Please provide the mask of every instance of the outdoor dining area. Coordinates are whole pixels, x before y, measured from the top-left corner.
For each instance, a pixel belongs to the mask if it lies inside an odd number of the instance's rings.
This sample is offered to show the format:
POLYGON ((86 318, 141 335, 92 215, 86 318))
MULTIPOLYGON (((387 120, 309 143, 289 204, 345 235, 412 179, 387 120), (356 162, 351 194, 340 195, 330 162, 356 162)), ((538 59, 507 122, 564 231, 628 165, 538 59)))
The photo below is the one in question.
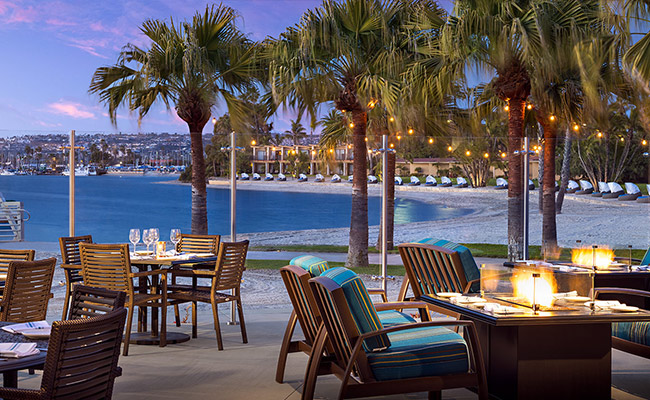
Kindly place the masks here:
POLYGON ((0 276, 4 281, 1 304, 0 370, 3 374, 1 398, 121 398, 210 397, 219 392, 223 398, 258 396, 265 398, 350 398, 365 397, 400 398, 413 392, 417 398, 493 398, 502 399, 637 398, 612 386, 621 359, 625 368, 640 369, 630 391, 646 386, 650 353, 650 254, 642 260, 616 259, 601 248, 576 249, 572 262, 535 261, 478 263, 467 247, 444 240, 426 239, 397 246, 406 272, 399 290, 383 293, 351 269, 330 266, 325 258, 301 254, 273 274, 282 281, 292 309, 267 307, 244 316, 241 288, 249 242, 224 242, 219 235, 192 235, 171 232, 173 248, 136 251, 127 244, 96 244, 90 235, 60 238, 61 264, 54 258, 36 260, 35 250, 0 250, 0 276), (62 316, 47 315, 56 267, 66 274, 62 316), (228 327, 219 317, 220 303, 233 303, 239 326, 228 327), (184 306, 191 315, 191 329, 182 325, 184 306), (209 318, 199 311, 202 302, 212 311, 209 318))

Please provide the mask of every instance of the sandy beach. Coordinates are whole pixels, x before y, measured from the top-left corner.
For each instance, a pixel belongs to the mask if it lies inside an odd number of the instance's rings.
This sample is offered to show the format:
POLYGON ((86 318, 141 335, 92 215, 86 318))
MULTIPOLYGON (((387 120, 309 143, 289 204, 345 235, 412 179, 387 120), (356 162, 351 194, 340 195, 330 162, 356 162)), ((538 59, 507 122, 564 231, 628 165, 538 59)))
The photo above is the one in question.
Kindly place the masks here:
MULTIPOLYGON (((395 243, 401 243, 428 237, 442 238, 457 242, 507 244, 507 192, 490 188, 450 188, 397 186, 395 196, 450 207, 468 208, 474 210, 468 215, 450 219, 395 225, 395 243)), ((650 243, 650 205, 567 194, 561 214, 556 217, 559 246, 575 246, 577 239, 586 245, 596 244, 625 249, 629 245, 639 249, 647 248, 650 243)), ((238 233, 238 238, 247 238, 257 245, 300 244, 317 244, 348 245, 349 228, 290 231, 263 233, 238 233)), ((351 183, 284 182, 244 181, 238 183, 237 190, 263 190, 292 192, 351 193, 351 183)), ((542 216, 538 209, 538 189, 530 192, 530 244, 541 244, 542 216)), ((370 226, 369 239, 371 244, 376 242, 380 226, 370 226)), ((381 196, 379 185, 369 185, 369 196, 381 196)), ((224 187, 229 184, 226 180, 212 181, 209 187, 224 187)))

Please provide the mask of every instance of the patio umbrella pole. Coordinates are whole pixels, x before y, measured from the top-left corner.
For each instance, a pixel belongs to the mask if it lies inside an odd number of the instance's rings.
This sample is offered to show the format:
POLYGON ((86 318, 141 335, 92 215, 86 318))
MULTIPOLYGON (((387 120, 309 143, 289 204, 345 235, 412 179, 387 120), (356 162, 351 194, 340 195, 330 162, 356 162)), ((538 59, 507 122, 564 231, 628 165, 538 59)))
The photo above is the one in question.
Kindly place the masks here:
POLYGON ((381 287, 385 295, 387 296, 387 247, 387 238, 388 230, 387 226, 388 204, 387 194, 388 184, 387 178, 388 166, 388 140, 387 135, 383 134, 382 137, 382 201, 381 220, 381 235, 382 239, 381 246, 381 264, 382 276, 381 287))
MULTIPOLYGON (((236 135, 235 131, 231 131, 231 141, 230 150, 231 154, 230 161, 230 184, 231 188, 230 205, 230 230, 231 242, 236 242, 236 150, 236 135)), ((230 302, 230 312, 231 316, 228 325, 238 325, 235 302, 230 302)), ((235 296, 235 289, 231 289, 232 295, 235 296)))

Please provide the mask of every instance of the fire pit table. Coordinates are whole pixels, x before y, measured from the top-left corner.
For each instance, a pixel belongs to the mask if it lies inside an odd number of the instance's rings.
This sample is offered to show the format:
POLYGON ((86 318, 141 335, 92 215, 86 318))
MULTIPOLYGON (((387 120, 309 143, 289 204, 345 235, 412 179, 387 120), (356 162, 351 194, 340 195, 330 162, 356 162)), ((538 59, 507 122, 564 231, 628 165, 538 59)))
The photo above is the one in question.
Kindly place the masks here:
POLYGON ((474 321, 477 329, 487 372, 489 393, 494 397, 501 399, 611 399, 611 323, 650 320, 650 312, 625 305, 616 306, 611 303, 597 302, 593 307, 588 296, 596 278, 586 270, 583 274, 555 267, 525 266, 505 267, 501 265, 483 264, 481 268, 481 293, 472 297, 449 293, 441 293, 422 296, 423 300, 460 314, 462 318, 474 321))

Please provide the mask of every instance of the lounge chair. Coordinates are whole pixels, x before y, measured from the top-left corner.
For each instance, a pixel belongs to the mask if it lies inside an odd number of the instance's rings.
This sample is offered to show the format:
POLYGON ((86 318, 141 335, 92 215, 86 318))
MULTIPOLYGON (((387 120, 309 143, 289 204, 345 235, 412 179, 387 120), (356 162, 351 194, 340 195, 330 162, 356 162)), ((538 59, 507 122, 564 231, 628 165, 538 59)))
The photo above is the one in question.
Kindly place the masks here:
POLYGON ((368 184, 377 184, 378 182, 378 180, 376 176, 372 175, 368 175, 368 176, 367 180, 368 184))
POLYGON ((466 179, 462 177, 458 177, 457 180, 457 184, 453 187, 462 188, 466 188, 469 186, 467 181, 466 179))
POLYGON ((605 194, 602 195, 602 198, 607 199, 615 199, 622 195, 626 194, 625 193, 622 187, 618 183, 614 182, 609 182, 608 185, 609 189, 609 193, 605 194))
POLYGON ((311 354, 302 394, 302 399, 312 399, 319 370, 323 369, 324 353, 327 349, 333 349, 334 356, 326 366, 342 381, 338 399, 420 392, 428 392, 429 398, 440 398, 442 389, 461 387, 476 387, 481 400, 488 398, 485 370, 474 323, 470 321, 437 321, 384 327, 373 307, 367 307, 368 294, 362 281, 353 271, 339 266, 309 280, 318 310, 323 319, 323 326, 319 331, 311 354), (451 330, 462 325, 465 337, 451 330))
POLYGON ((284 174, 280 173, 279 172, 277 179, 279 181, 286 181, 286 176, 284 174))
POLYGON ((322 174, 316 174, 314 181, 315 182, 324 182, 324 178, 322 174))
POLYGON ((352 183, 353 181, 353 175, 349 175, 347 179, 347 182, 352 183))
POLYGON ((580 186, 578 183, 573 180, 569 180, 567 187, 566 193, 574 193, 579 190, 580 186))
POLYGON ((421 183, 419 178, 415 176, 411 176, 410 179, 409 186, 419 186, 421 183))
POLYGON ((255 181, 259 181, 261 180, 261 176, 257 173, 253 173, 252 178, 255 181))
POLYGON ((500 190, 507 189, 508 187, 508 183, 506 179, 502 178, 497 178, 496 183, 495 189, 500 190))
POLYGON ((636 184, 630 182, 626 182, 625 184, 625 188, 627 192, 627 194, 619 196, 618 199, 620 201, 634 201, 638 199, 641 195, 641 192, 639 188, 636 184))
POLYGON ((650 203, 650 196, 639 196, 636 201, 638 203, 650 203))
POLYGON ((605 182, 598 182, 598 192, 595 192, 591 194, 591 196, 596 197, 603 197, 603 195, 611 193, 609 185, 605 182))
POLYGON ((298 182, 307 182, 308 180, 307 176, 306 175, 301 173, 300 175, 299 173, 299 177, 298 182))
POLYGON ((402 186, 403 184, 403 179, 401 177, 397 176, 396 176, 394 181, 395 185, 402 186))
POLYGON ((250 179, 249 175, 246 173, 241 173, 241 176, 240 178, 243 182, 244 180, 246 181, 250 179))
POLYGON ((335 174, 331 177, 331 183, 337 183, 341 182, 341 179, 339 175, 335 174))
POLYGON ((576 191, 575 194, 578 195, 585 195, 593 193, 594 189, 593 185, 588 181, 586 180, 580 180, 580 186, 581 190, 576 191))
POLYGON ((441 182, 439 186, 444 187, 450 187, 452 186, 452 182, 447 176, 443 176, 442 178, 441 176, 441 182))
POLYGON ((428 175, 425 179, 425 185, 428 186, 437 186, 437 182, 434 176, 428 175))
POLYGON ((273 175, 269 173, 266 173, 264 181, 273 181, 274 179, 273 175))
POLYGON ((529 190, 535 190, 535 186, 534 182, 530 179, 528 180, 529 184, 529 190))

